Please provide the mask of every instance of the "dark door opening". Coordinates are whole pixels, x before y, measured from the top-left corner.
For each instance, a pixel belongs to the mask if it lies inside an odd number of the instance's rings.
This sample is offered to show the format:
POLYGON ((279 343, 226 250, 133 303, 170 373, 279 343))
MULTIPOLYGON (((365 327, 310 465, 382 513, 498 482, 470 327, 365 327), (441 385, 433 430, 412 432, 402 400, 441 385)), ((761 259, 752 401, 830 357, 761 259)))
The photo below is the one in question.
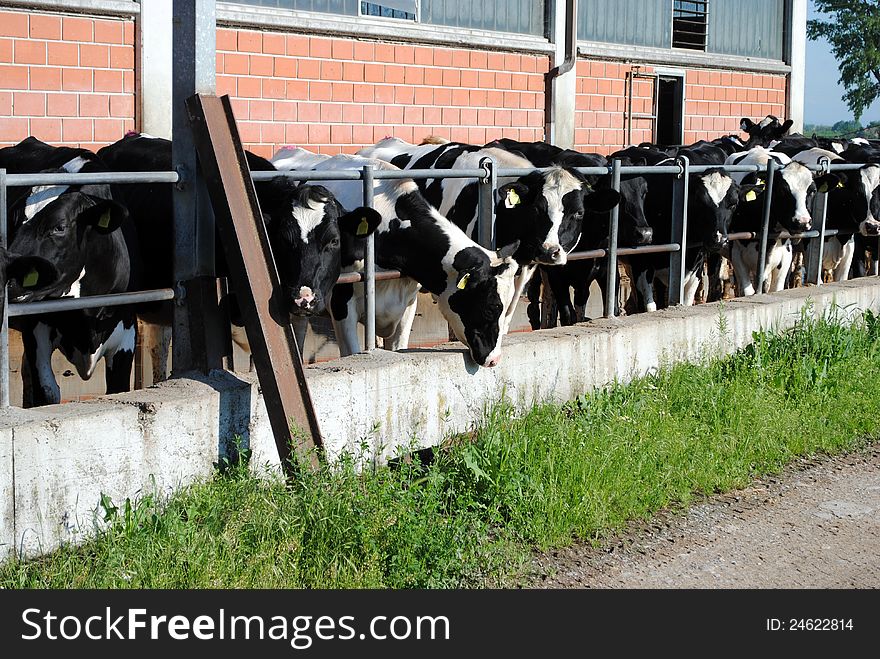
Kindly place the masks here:
POLYGON ((658 79, 657 130, 657 143, 662 146, 671 146, 680 145, 683 140, 683 89, 684 81, 682 77, 660 75, 658 79))

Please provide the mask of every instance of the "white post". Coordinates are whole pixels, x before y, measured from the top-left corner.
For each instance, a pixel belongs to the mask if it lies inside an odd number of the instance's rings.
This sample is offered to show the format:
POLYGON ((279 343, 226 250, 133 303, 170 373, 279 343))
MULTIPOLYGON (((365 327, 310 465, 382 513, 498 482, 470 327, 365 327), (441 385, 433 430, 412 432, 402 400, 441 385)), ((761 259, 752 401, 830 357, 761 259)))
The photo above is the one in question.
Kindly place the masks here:
POLYGON ((787 6, 790 23, 785 46, 786 58, 791 67, 788 83, 787 118, 793 120, 792 132, 803 132, 803 122, 805 71, 807 0, 787 0, 787 6))
MULTIPOLYGON (((548 108, 550 115, 545 126, 545 140, 562 148, 573 148, 575 131, 575 101, 577 74, 576 58, 574 65, 569 71, 554 77, 550 83, 551 88, 544 91, 551 96, 552 106, 548 108)), ((576 0, 554 0, 552 14, 551 35, 555 48, 551 68, 561 66, 565 60, 568 25, 566 19, 568 10, 573 14, 572 18, 576 23, 577 7, 576 0)), ((576 40, 573 48, 576 54, 576 40)))
POLYGON ((139 130, 154 136, 168 139, 172 138, 172 19, 173 13, 172 0, 141 0, 140 14, 136 22, 137 28, 137 56, 138 64, 136 69, 139 130))

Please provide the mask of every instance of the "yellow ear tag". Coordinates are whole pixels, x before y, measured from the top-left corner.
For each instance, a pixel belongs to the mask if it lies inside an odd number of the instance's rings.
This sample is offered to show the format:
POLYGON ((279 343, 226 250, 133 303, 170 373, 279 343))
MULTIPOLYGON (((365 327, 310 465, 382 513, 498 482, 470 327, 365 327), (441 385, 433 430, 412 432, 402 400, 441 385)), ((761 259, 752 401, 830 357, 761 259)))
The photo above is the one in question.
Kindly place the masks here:
POLYGON ((844 182, 842 181, 838 181, 837 188, 844 188, 845 186, 844 182))
POLYGON ((508 189, 506 196, 505 203, 506 208, 512 208, 520 204, 521 200, 517 192, 513 189, 508 189))
POLYGON ((757 198, 757 194, 754 190, 750 190, 746 193, 745 198, 745 200, 749 202, 755 201, 757 198))
POLYGON ((110 211, 108 208, 101 217, 98 222, 99 227, 104 229, 108 228, 110 223, 111 217, 110 211))
POLYGON ((826 193, 828 190, 828 185, 827 183, 823 183, 817 190, 821 193, 826 193))
POLYGON ((465 287, 466 287, 470 277, 470 273, 466 273, 466 274, 462 276, 462 277, 457 284, 457 288, 461 290, 465 289, 465 287))
POLYGON ((369 224, 366 219, 367 218, 362 218, 357 228, 356 233, 357 236, 363 236, 369 234, 369 224))
POLYGON ((22 285, 25 288, 31 288, 37 285, 39 278, 38 271, 33 267, 30 272, 23 278, 22 285))

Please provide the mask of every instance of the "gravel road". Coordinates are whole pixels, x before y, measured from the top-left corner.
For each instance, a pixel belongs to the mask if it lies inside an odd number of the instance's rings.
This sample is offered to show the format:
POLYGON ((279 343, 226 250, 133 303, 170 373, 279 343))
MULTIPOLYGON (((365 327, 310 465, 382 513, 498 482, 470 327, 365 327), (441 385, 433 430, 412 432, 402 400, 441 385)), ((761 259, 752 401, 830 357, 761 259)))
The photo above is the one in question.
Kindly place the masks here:
POLYGON ((692 506, 685 514, 664 513, 597 548, 582 544, 536 557, 526 588, 880 588, 880 444, 876 443, 849 455, 801 460, 785 469, 781 474, 756 481, 747 488, 711 498, 692 506))

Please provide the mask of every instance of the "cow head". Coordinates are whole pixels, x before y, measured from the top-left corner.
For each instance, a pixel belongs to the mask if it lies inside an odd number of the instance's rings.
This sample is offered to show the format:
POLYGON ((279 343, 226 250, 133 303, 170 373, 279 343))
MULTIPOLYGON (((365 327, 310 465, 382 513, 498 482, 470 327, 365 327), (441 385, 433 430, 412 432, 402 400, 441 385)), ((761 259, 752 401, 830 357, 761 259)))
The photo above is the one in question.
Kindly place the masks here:
POLYGON ((314 315, 324 312, 329 294, 339 275, 343 265, 350 265, 357 257, 357 246, 378 227, 381 217, 374 209, 358 208, 348 214, 325 187, 316 185, 297 185, 288 178, 276 178, 260 188, 260 201, 286 301, 293 315, 314 315))
POLYGON ((577 244, 582 232, 585 212, 603 213, 608 211, 620 202, 620 194, 610 189, 593 190, 582 176, 573 170, 560 167, 551 167, 543 173, 534 173, 502 186, 498 190, 498 202, 496 208, 497 244, 506 245, 518 240, 520 245, 515 258, 521 263, 537 262, 552 265, 561 265, 567 262, 567 257, 577 244))
POLYGON ((819 191, 828 191, 828 217, 837 223, 839 230, 857 232, 865 236, 880 236, 880 165, 869 164, 857 170, 829 174, 819 186, 819 191))
MULTIPOLYGON (((51 263, 57 271, 57 278, 37 287, 27 288, 14 284, 10 286, 10 298, 20 302, 40 300, 65 295, 85 274, 85 266, 90 250, 113 240, 114 234, 128 217, 127 208, 115 201, 108 185, 40 185, 25 189, 11 204, 11 216, 12 238, 10 250, 21 255, 39 257, 51 263)), ((124 290, 128 276, 127 253, 115 251, 113 258, 125 259, 125 263, 119 262, 118 276, 124 278, 126 282, 113 282, 115 290, 124 290)), ((72 171, 66 167, 62 170, 47 170, 52 172, 72 171)))
POLYGON ((5 298, 2 294, 8 282, 19 290, 35 289, 53 283, 57 278, 57 271, 50 262, 40 257, 24 256, 9 252, 3 248, 0 248, 0 319, 4 311, 5 298))
POLYGON ((514 278, 519 265, 511 256, 519 245, 515 243, 494 254, 478 246, 465 247, 456 254, 448 271, 445 290, 436 297, 442 312, 456 337, 467 347, 474 362, 483 367, 494 367, 499 363, 501 356, 501 342, 508 329, 509 318, 507 312, 513 301, 515 287, 514 278))
MULTIPOLYGON (((814 180, 813 173, 801 163, 792 161, 777 169, 774 175, 774 183, 771 210, 771 218, 775 219, 782 227, 792 233, 800 233, 810 229, 812 222, 810 210, 818 185, 823 185, 832 178, 821 177, 814 180)), ((762 201, 766 185, 766 173, 749 174, 742 182, 749 185, 756 196, 749 194, 746 200, 752 203, 762 201)))
POLYGON ((747 149, 756 146, 770 146, 773 142, 781 140, 788 132, 793 124, 793 120, 790 119, 781 124, 778 118, 772 115, 768 115, 757 124, 748 118, 742 118, 740 125, 741 130, 749 135, 749 138, 746 145, 747 149))
POLYGON ((740 189, 736 182, 721 168, 711 168, 700 174, 692 175, 690 180, 688 204, 688 233, 691 240, 700 242, 704 248, 712 252, 719 252, 728 244, 728 232, 733 215, 740 201, 740 189))

